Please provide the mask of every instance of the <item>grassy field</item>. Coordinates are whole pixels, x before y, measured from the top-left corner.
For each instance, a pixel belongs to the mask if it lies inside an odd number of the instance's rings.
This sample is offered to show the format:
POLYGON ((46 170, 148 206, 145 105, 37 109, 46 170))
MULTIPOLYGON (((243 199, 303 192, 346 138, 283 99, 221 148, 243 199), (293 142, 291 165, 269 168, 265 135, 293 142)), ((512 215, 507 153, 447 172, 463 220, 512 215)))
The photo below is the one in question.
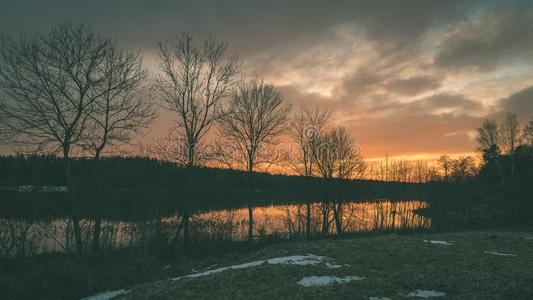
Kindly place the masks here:
MULTIPOLYGON (((208 275, 177 280, 162 280, 127 288, 132 291, 113 299, 372 299, 369 297, 387 297, 391 299, 404 299, 417 290, 430 290, 446 293, 445 299, 533 299, 533 232, 462 232, 458 233, 445 233, 402 235, 393 234, 368 236, 359 238, 322 240, 305 242, 290 242, 270 246, 251 254, 224 259, 202 261, 195 269, 201 271, 216 263, 211 269, 285 256, 313 254, 325 257, 321 262, 313 265, 270 264, 266 263, 247 268, 231 269, 208 275), (328 276, 340 277, 351 276, 365 277, 361 280, 314 287, 304 287, 297 283, 306 276, 328 276), (423 240, 448 241, 451 245, 434 244, 423 240), (512 255, 506 256, 490 253, 486 251, 512 255)), ((188 275, 176 271, 175 276, 188 275)), ((173 265, 166 268, 172 273, 173 265)))

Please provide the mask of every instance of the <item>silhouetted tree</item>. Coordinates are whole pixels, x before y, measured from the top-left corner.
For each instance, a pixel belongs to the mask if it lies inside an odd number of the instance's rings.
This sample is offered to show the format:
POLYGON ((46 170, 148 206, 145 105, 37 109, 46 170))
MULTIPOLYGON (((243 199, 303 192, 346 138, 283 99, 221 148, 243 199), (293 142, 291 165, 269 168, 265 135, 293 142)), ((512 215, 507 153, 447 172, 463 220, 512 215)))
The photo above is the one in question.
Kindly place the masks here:
POLYGON ((87 135, 84 141, 84 148, 92 153, 96 159, 100 157, 103 150, 109 146, 127 143, 137 134, 140 129, 148 127, 156 115, 155 110, 148 87, 144 82, 147 72, 142 66, 141 56, 139 52, 126 53, 122 50, 114 48, 110 50, 103 64, 103 70, 108 76, 98 89, 102 91, 102 96, 96 100, 89 114, 87 135))
POLYGON ((476 167, 474 159, 469 156, 465 157, 461 157, 457 159, 452 162, 452 171, 451 176, 453 180, 457 183, 464 184, 469 178, 473 177, 476 173, 476 167))
MULTIPOLYGON (((237 163, 243 163, 247 171, 252 174, 258 164, 263 162, 260 151, 265 145, 273 143, 275 138, 286 130, 286 124, 291 106, 283 103, 283 98, 281 94, 273 85, 265 83, 261 81, 253 80, 247 83, 241 83, 232 95, 229 105, 229 112, 221 118, 219 124, 220 132, 225 140, 231 144, 235 150, 234 157, 237 163)), ((249 226, 248 239, 253 240, 253 208, 249 204, 249 226)))
POLYGON ((447 155, 442 155, 438 160, 439 167, 442 172, 443 172, 444 178, 445 181, 449 181, 450 171, 451 173, 452 162, 451 158, 447 155))
MULTIPOLYGON (((82 25, 75 26, 70 22, 65 22, 46 34, 38 34, 30 39, 22 38, 18 41, 8 37, 2 37, 0 56, 0 84, 8 98, 3 100, 0 105, 0 123, 3 135, 16 144, 36 146, 39 151, 61 152, 64 160, 66 182, 73 200, 73 190, 70 157, 73 148, 84 141, 88 123, 97 101, 115 89, 115 81, 110 79, 114 74, 106 66, 112 59, 116 42, 96 35, 89 27, 82 25), (108 85, 108 81, 114 84, 108 85)), ((77 251, 82 252, 81 230, 79 223, 77 202, 72 201, 75 238, 77 251)))
MULTIPOLYGON (((99 88, 102 92, 102 96, 95 101, 89 115, 85 137, 82 142, 84 148, 93 154, 97 161, 100 157, 103 150, 110 146, 128 143, 142 128, 146 128, 154 120, 156 113, 147 86, 143 82, 146 78, 147 71, 142 67, 141 53, 135 52, 127 53, 120 49, 112 48, 103 64, 103 70, 108 76, 99 88)), ((101 224, 101 213, 97 212, 95 216, 93 235, 93 250, 96 251, 99 247, 101 224)), ((99 194, 104 195, 104 190, 99 194)))
MULTIPOLYGON (((190 189, 194 186, 192 167, 198 165, 198 146, 215 122, 226 114, 222 102, 231 92, 237 81, 237 76, 240 65, 235 55, 226 57, 227 44, 223 42, 210 37, 199 43, 195 42, 192 36, 186 33, 182 33, 173 40, 159 43, 159 66, 162 73, 156 80, 155 87, 164 106, 169 110, 177 113, 177 127, 181 145, 179 149, 186 149, 175 154, 184 154, 183 157, 177 157, 178 161, 189 168, 190 175, 188 179, 190 189)), ((185 244, 188 240, 189 230, 189 213, 186 209, 183 214, 182 224, 185 244)), ((189 198, 193 197, 192 193, 189 198)))
POLYGON ((522 139, 526 145, 527 144, 533 146, 533 117, 529 122, 524 128, 522 134, 522 139))
MULTIPOLYGON (((366 165, 358 148, 354 145, 345 129, 341 127, 337 127, 323 134, 320 138, 318 145, 314 151, 313 156, 316 162, 317 169, 322 178, 339 180, 356 178, 362 176, 366 168, 366 165)), ((332 208, 336 225, 337 232, 342 234, 342 201, 334 201, 332 208)), ((327 234, 328 230, 329 219, 327 216, 329 209, 327 203, 324 203, 323 216, 323 234, 327 234)))
POLYGON ((477 150, 481 152, 483 156, 484 163, 490 165, 494 165, 497 172, 500 178, 502 183, 504 183, 504 178, 503 173, 501 169, 500 163, 501 149, 501 141, 500 132, 496 123, 494 120, 486 120, 481 127, 477 129, 477 150))
POLYGON ((511 180, 514 176, 514 171, 515 167, 514 164, 515 148, 520 144, 521 130, 520 125, 517 119, 516 114, 512 113, 508 113, 505 118, 500 127, 500 133, 502 145, 504 151, 510 158, 510 174, 511 180))
POLYGON ((318 109, 311 110, 302 108, 295 113, 290 122, 290 135, 296 143, 296 150, 291 148, 287 158, 291 168, 297 173, 302 176, 310 177, 316 174, 315 163, 313 153, 318 145, 321 135, 325 130, 330 120, 331 114, 329 111, 322 111, 318 109))
POLYGON ((223 99, 229 95, 237 82, 237 76, 240 65, 235 55, 230 57, 226 56, 227 45, 223 42, 210 37, 197 44, 189 34, 183 33, 171 41, 159 42, 160 53, 159 58, 161 74, 157 79, 155 86, 164 105, 167 109, 178 113, 177 124, 185 146, 187 150, 182 160, 183 165, 192 166, 197 165, 197 147, 212 126, 226 113, 223 108, 223 99))
MULTIPOLYGON (((321 111, 317 108, 313 110, 302 108, 295 113, 290 123, 290 135, 296 143, 296 149, 289 149, 287 156, 287 160, 292 169, 302 176, 311 177, 316 174, 315 165, 315 160, 312 154, 315 152, 320 140, 320 137, 325 130, 329 122, 331 115, 329 111, 321 111)), ((307 200, 306 207, 306 237, 310 238, 311 218, 311 203, 307 200)))
POLYGON ((506 154, 512 155, 514 151, 519 144, 520 136, 520 125, 517 119, 516 114, 512 113, 508 113, 505 117, 499 129, 500 130, 500 134, 502 147, 506 154))

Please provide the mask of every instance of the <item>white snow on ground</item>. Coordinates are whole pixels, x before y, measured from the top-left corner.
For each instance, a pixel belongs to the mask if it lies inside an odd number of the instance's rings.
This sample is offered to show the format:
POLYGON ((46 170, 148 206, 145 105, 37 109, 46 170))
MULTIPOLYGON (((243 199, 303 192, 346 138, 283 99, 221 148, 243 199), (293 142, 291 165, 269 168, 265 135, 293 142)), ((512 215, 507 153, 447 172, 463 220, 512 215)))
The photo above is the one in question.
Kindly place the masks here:
POLYGON ((434 244, 440 245, 444 245, 449 246, 453 244, 451 242, 435 240, 424 240, 424 242, 434 244))
POLYGON ((502 253, 501 252, 493 251, 484 251, 484 253, 493 255, 502 256, 511 257, 515 257, 518 255, 514 254, 502 253))
POLYGON ((446 296, 446 293, 432 290, 416 290, 408 295, 408 297, 430 298, 437 297, 442 297, 446 296))
POLYGON ((41 186, 27 185, 23 185, 21 186, 20 186, 4 188, 6 190, 10 190, 18 192, 68 192, 68 188, 65 186, 41 186))
POLYGON ((284 264, 305 265, 315 265, 320 263, 323 261, 324 257, 311 254, 306 254, 308 255, 299 255, 283 257, 274 258, 267 260, 268 264, 284 264))
POLYGON ((334 264, 327 262, 325 264, 326 268, 330 269, 334 269, 341 268, 344 266, 342 265, 334 264))
POLYGON ((524 238, 527 240, 533 240, 533 236, 525 236, 524 238))
POLYGON ((356 280, 356 281, 365 279, 363 278, 365 277, 351 276, 347 276, 343 278, 332 276, 312 276, 308 277, 305 277, 298 282, 298 284, 306 287, 319 286, 323 286, 332 284, 337 283, 344 283, 356 280))
POLYGON ((392 300, 391 298, 387 297, 369 297, 369 300, 392 300))
POLYGON ((194 278, 213 274, 218 273, 229 270, 243 269, 247 268, 256 267, 265 264, 271 264, 276 265, 281 264, 298 265, 302 266, 309 265, 316 265, 322 263, 325 258, 324 257, 311 254, 305 255, 298 255, 282 257, 272 258, 273 259, 255 261, 241 264, 224 267, 219 268, 206 271, 183 276, 172 278, 172 280, 178 280, 184 278, 194 278))
POLYGON ((83 300, 106 300, 111 299, 117 296, 126 294, 130 292, 130 290, 126 290, 122 289, 121 290, 111 291, 102 292, 95 295, 80 299, 83 300))

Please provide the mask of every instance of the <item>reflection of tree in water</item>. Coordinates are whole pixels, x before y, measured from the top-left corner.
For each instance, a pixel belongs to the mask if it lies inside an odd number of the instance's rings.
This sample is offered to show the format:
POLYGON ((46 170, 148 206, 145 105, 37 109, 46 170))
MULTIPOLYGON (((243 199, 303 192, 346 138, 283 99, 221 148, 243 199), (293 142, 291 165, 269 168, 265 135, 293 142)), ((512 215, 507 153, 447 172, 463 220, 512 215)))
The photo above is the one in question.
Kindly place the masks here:
MULTIPOLYGON (((306 221, 310 218, 310 231, 312 235, 324 234, 324 228, 328 228, 325 234, 334 234, 338 233, 331 203, 312 202, 308 216, 305 204, 278 205, 254 208, 254 225, 253 230, 255 239, 271 238, 304 238, 306 234, 306 221)), ((428 229, 431 225, 431 219, 415 214, 415 210, 427 207, 428 203, 424 201, 392 201, 385 200, 370 202, 344 202, 341 207, 342 232, 397 231, 416 229, 428 229)), ((16 221, 5 219, 0 219, 0 256, 31 255, 42 252, 57 251, 73 251, 75 245, 73 241, 74 235, 71 220, 69 218, 44 221, 16 221)), ((150 251, 154 249, 163 249, 165 245, 172 243, 182 218, 179 214, 171 217, 155 217, 150 221, 120 221, 102 220, 101 245, 102 249, 115 249, 125 247, 133 247, 142 252, 150 251)), ((199 242, 242 241, 248 239, 248 208, 231 210, 220 210, 197 213, 191 216, 191 241, 199 242)), ((83 218, 80 222, 84 244, 90 245, 95 220, 83 218)), ((178 239, 183 239, 182 232, 178 239)))

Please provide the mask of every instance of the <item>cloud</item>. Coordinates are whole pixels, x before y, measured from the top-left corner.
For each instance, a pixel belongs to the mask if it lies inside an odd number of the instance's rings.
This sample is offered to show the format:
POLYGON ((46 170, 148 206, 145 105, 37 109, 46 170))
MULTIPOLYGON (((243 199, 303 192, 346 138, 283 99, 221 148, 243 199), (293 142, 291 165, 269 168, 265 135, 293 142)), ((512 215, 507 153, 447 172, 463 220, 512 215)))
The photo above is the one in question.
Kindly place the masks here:
POLYGON ((441 79, 434 76, 414 76, 407 78, 401 78, 389 81, 385 83, 385 88, 390 92, 408 96, 413 96, 429 90, 435 89, 441 86, 441 79))
POLYGON ((460 153, 471 152, 476 145, 469 135, 470 131, 481 124, 482 118, 463 114, 454 115, 450 114, 436 115, 424 113, 407 115, 399 113, 377 118, 369 116, 351 122, 346 125, 360 144, 366 156, 370 158, 375 157, 382 157, 386 155, 405 155, 421 153, 460 153))
MULTIPOLYGON (((357 1, 339 0, 332 3, 320 0, 226 1, 210 0, 188 1, 144 1, 130 0, 73 2, 65 0, 46 2, 33 0, 0 3, 0 29, 14 34, 44 31, 67 18, 91 25, 101 34, 115 36, 122 47, 144 50, 146 66, 154 68, 157 39, 170 38, 182 31, 187 31, 200 38, 208 32, 228 43, 230 50, 238 53, 244 64, 243 77, 257 76, 275 84, 287 100, 295 105, 329 108, 334 114, 336 124, 348 127, 372 156, 429 152, 465 152, 474 149, 469 133, 493 112, 486 108, 492 105, 503 110, 531 112, 531 90, 517 91, 533 83, 528 81, 533 71, 523 60, 533 58, 533 19, 531 6, 524 1, 437 1, 417 0, 401 1, 369 0, 357 1)), ((172 116, 163 113, 152 129, 154 135, 164 131, 172 116)))
POLYGON ((515 113, 524 120, 533 118, 533 85, 518 92, 513 94, 509 97, 500 101, 500 109, 505 112, 510 112, 515 113))
POLYGON ((480 16, 474 16, 458 24, 452 24, 449 30, 445 32, 434 59, 437 66, 448 68, 471 68, 479 70, 491 70, 500 65, 518 63, 533 58, 533 6, 524 2, 506 7, 501 7, 484 13, 480 16))

